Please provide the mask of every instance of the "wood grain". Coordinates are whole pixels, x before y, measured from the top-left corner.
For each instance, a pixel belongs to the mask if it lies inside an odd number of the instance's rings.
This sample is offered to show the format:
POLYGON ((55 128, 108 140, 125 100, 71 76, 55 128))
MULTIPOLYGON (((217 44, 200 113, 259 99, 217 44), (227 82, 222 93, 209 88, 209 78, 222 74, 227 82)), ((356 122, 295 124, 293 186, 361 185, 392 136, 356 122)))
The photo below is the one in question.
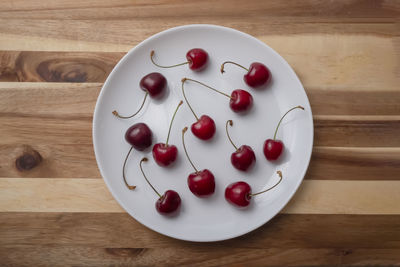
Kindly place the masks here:
MULTIPOLYGON (((98 179, 73 179, 63 178, 57 179, 45 178, 41 179, 29 178, 1 178, 0 183, 0 190, 4 193, 0 194, 0 212, 19 212, 23 211, 40 212, 122 212, 123 210, 112 197, 102 180, 98 179)), ((400 200, 400 181, 359 181, 305 180, 301 186, 287 206, 283 209, 282 213, 299 214, 400 214, 400 208, 398 204, 400 200)))
POLYGON ((235 239, 221 242, 207 243, 186 242, 173 239, 148 230, 125 213, 68 213, 56 212, 52 213, 12 212, 4 212, 0 218, 0 243, 2 247, 11 247, 28 248, 37 245, 50 247, 59 246, 83 246, 104 248, 207 248, 211 250, 224 247, 228 250, 234 248, 278 248, 282 249, 297 248, 372 249, 400 249, 400 215, 326 215, 304 214, 279 214, 268 223, 255 231, 235 239))
POLYGON ((395 249, 350 249, 346 248, 340 249, 313 248, 289 249, 274 248, 254 249, 232 248, 228 250, 223 248, 174 248, 104 248, 82 247, 55 247, 39 246, 32 248, 0 248, 0 256, 4 259, 3 264, 15 264, 22 266, 40 265, 45 257, 47 265, 56 266, 74 265, 85 266, 112 266, 116 265, 131 266, 251 266, 275 266, 279 265, 292 266, 329 266, 333 265, 358 266, 368 264, 392 266, 397 266, 400 260, 399 251, 395 249), (61 264, 60 259, 65 259, 61 264))
MULTIPOLYGON (((259 39, 269 44, 285 57, 297 73, 306 87, 311 86, 334 85, 358 87, 362 84, 369 88, 382 88, 381 79, 385 79, 385 90, 399 90, 396 76, 397 58, 392 56, 395 52, 395 47, 392 39, 385 37, 366 36, 361 40, 352 36, 344 35, 340 38, 324 35, 300 35, 272 38, 258 35, 259 39), (305 69, 303 62, 310 60, 314 63, 305 69), (339 56, 336 51, 337 47, 343 47, 339 56), (380 66, 380 68, 373 67, 380 66)), ((112 53, 107 57, 108 53, 89 53, 67 52, 62 53, 48 52, 21 52, 3 51, 0 55, 1 61, 5 65, 1 67, 5 81, 16 79, 23 81, 87 81, 88 77, 96 80, 88 80, 95 82, 104 82, 105 77, 104 70, 108 67, 112 68, 122 55, 121 53, 112 53), (57 60, 63 60, 63 64, 57 64, 57 60), (100 60, 110 60, 104 63, 100 60)))

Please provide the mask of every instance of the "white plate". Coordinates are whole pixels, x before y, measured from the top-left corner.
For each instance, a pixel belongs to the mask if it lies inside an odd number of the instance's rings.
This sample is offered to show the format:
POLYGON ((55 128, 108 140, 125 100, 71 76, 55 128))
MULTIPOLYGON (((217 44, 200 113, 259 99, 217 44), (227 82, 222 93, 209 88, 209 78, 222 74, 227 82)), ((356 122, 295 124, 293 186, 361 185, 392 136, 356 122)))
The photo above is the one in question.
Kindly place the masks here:
POLYGON ((149 228, 162 234, 179 239, 193 241, 216 241, 236 237, 252 231, 267 222, 285 206, 300 185, 308 166, 311 155, 313 142, 313 123, 310 105, 302 84, 286 61, 272 49, 254 37, 233 29, 210 25, 188 25, 167 30, 148 38, 126 54, 111 72, 102 89, 95 108, 93 123, 93 134, 95 154, 100 171, 112 195, 127 212, 138 221, 149 228), (126 170, 129 183, 137 186, 136 190, 130 192, 125 186, 121 175, 123 160, 130 147, 124 138, 125 130, 136 122, 145 122, 153 131, 154 143, 165 142, 170 119, 177 104, 182 98, 181 81, 183 77, 198 79, 229 94, 236 88, 248 90, 254 97, 254 107, 248 115, 238 115, 230 110, 228 101, 225 97, 191 82, 185 85, 187 97, 198 115, 207 114, 215 120, 217 131, 212 141, 206 142, 198 140, 189 130, 186 137, 187 148, 195 164, 200 169, 208 168, 216 177, 216 193, 208 199, 200 199, 191 194, 187 186, 187 175, 193 171, 184 154, 181 141, 181 131, 184 126, 190 126, 195 120, 185 103, 179 110, 171 132, 170 143, 178 147, 178 160, 172 168, 160 168, 153 160, 150 149, 144 152, 132 152, 126 170), (139 116, 126 120, 118 119, 111 114, 115 108, 123 115, 137 110, 145 94, 139 87, 140 78, 151 72, 161 72, 168 80, 168 93, 160 102, 149 98, 139 116), (224 197, 225 187, 232 182, 243 180, 250 184, 254 193, 270 186, 278 180, 276 170, 281 170, 284 178, 281 184, 270 192, 254 197, 248 209, 238 209, 227 203, 224 197), (179 216, 170 218, 160 215, 155 208, 157 197, 142 177, 138 163, 143 156, 147 156, 151 161, 144 164, 144 170, 155 187, 162 193, 169 189, 176 190, 181 196, 182 204, 179 216), (272 74, 272 83, 264 90, 257 91, 248 87, 243 80, 244 70, 227 64, 225 75, 220 74, 220 64, 227 60, 235 61, 245 66, 257 61, 266 64, 272 74), (229 133, 237 145, 248 144, 255 150, 257 161, 251 172, 243 173, 233 168, 230 162, 230 155, 234 150, 225 135, 225 123, 229 118, 235 122, 229 133), (170 69, 161 69, 153 65, 149 58, 150 51, 154 49, 158 63, 171 64, 185 61, 185 55, 188 50, 197 47, 205 49, 209 54, 210 61, 206 70, 198 73, 191 71, 186 65, 170 69), (275 163, 266 161, 262 151, 263 143, 267 138, 272 138, 277 123, 284 112, 296 105, 303 105, 306 111, 296 110, 289 114, 281 125, 278 136, 284 142, 286 149, 281 160, 275 163))

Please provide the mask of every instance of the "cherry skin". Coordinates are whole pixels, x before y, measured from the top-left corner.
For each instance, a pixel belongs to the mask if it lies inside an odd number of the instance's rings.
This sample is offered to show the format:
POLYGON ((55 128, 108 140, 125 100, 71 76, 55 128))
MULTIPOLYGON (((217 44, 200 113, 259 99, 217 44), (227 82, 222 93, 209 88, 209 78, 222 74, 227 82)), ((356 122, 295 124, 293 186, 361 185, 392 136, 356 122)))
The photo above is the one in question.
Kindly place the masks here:
POLYGON ((176 211, 177 211, 181 204, 181 199, 179 195, 176 191, 172 190, 167 190, 156 202, 156 208, 159 213, 164 215, 168 215, 176 211))
POLYGON ((162 143, 158 143, 153 146, 152 153, 154 158, 156 162, 159 166, 166 167, 172 164, 176 160, 178 152, 177 147, 174 145, 166 145, 162 143))
POLYGON ((225 199, 230 203, 237 206, 242 207, 246 207, 250 204, 251 196, 251 189, 250 185, 245 182, 241 181, 230 184, 226 189, 225 192, 225 199))
POLYGON ((255 62, 250 65, 250 67, 248 73, 244 75, 244 81, 251 87, 259 87, 269 83, 271 79, 271 75, 270 71, 264 64, 256 62, 255 62))
POLYGON ((151 146, 152 142, 152 132, 148 126, 144 123, 137 123, 133 125, 126 131, 125 137, 126 141, 130 144, 136 149, 140 151, 142 151, 151 146))
POLYGON ((242 145, 239 149, 231 154, 231 162, 233 166, 237 169, 242 171, 246 171, 253 165, 256 160, 255 154, 251 147, 246 145, 242 145))
POLYGON ((193 49, 192 49, 187 52, 186 57, 189 63, 189 67, 190 69, 195 71, 199 71, 203 70, 206 66, 208 61, 208 53, 204 50, 199 48, 195 48, 193 49))
POLYGON ((251 95, 251 94, 244 90, 239 89, 235 89, 231 94, 230 104, 230 108, 235 112, 243 112, 248 110, 252 107, 253 103, 253 99, 251 95))
POLYGON ((193 123, 191 126, 191 130, 194 135, 200 139, 205 140, 211 139, 214 135, 216 131, 216 128, 214 120, 210 117, 206 115, 202 115, 197 122, 193 123))
POLYGON ((188 186, 191 192, 195 195, 199 197, 205 197, 209 196, 213 194, 215 190, 215 180, 214 176, 211 171, 207 170, 209 169, 205 169, 200 171, 191 173, 188 177, 188 186))
POLYGON ((277 160, 282 153, 284 146, 283 142, 281 140, 277 140, 267 139, 264 143, 263 151, 266 158, 266 159, 271 161, 273 160, 277 160))
POLYGON ((160 97, 164 94, 167 83, 167 80, 162 74, 155 72, 148 74, 141 79, 140 84, 141 89, 148 93, 151 97, 155 98, 159 98, 160 97))

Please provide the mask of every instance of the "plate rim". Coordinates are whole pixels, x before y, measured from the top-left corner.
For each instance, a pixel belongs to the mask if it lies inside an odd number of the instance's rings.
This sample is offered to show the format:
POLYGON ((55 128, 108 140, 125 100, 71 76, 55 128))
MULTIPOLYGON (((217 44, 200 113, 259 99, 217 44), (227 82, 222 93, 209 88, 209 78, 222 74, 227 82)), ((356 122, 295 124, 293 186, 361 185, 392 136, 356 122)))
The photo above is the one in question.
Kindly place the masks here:
POLYGON ((97 98, 93 114, 92 125, 92 137, 94 152, 98 169, 99 169, 101 176, 112 196, 124 210, 128 214, 135 220, 147 228, 162 235, 180 240, 194 242, 215 242, 227 240, 242 236, 251 232, 259 228, 268 222, 281 212, 287 205, 299 188, 303 181, 310 164, 314 143, 314 127, 313 116, 310 101, 302 83, 293 69, 290 65, 281 55, 268 45, 257 38, 249 34, 232 28, 219 25, 207 24, 188 24, 169 28, 148 37, 132 48, 119 60, 107 77, 103 85, 97 98), (110 78, 127 59, 134 50, 144 45, 152 39, 169 33, 175 31, 188 28, 214 28, 226 31, 234 32, 259 43, 275 55, 280 58, 281 62, 285 65, 294 76, 296 80, 301 86, 306 98, 310 113, 311 133, 311 144, 308 152, 309 156, 306 165, 301 174, 302 178, 298 180, 294 190, 287 199, 287 200, 281 208, 275 210, 273 215, 260 223, 252 226, 251 228, 228 235, 223 238, 193 239, 186 238, 172 234, 161 232, 146 224, 139 219, 135 217, 129 212, 104 176, 102 168, 99 162, 98 152, 95 145, 97 142, 96 131, 97 119, 100 108, 99 102, 103 97, 104 93, 104 89, 110 81, 110 78))

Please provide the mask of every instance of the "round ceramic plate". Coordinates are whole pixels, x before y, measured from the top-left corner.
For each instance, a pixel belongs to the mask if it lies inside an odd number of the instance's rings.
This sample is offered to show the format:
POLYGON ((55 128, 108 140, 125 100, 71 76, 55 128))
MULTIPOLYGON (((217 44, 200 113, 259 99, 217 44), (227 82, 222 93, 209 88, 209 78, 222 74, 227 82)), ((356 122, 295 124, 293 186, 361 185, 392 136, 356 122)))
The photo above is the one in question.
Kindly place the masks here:
POLYGON ((179 239, 193 241, 217 241, 236 237, 247 233, 266 223, 284 207, 297 190, 306 172, 312 151, 313 139, 313 123, 310 105, 302 84, 286 61, 272 49, 254 37, 233 29, 210 25, 189 25, 170 29, 152 36, 128 52, 116 66, 107 79, 98 98, 94 114, 93 127, 94 148, 98 165, 106 184, 114 197, 131 216, 147 227, 162 234, 179 239), (171 168, 161 168, 155 162, 149 149, 143 152, 134 151, 128 160, 126 171, 128 183, 138 186, 133 192, 126 188, 122 176, 122 165, 130 146, 124 139, 125 131, 134 123, 145 122, 154 133, 153 143, 165 142, 171 117, 179 101, 183 99, 180 80, 184 77, 193 78, 215 87, 228 94, 235 89, 244 89, 251 93, 254 99, 254 105, 251 111, 243 116, 230 111, 228 98, 191 82, 185 83, 185 93, 197 115, 207 114, 214 119, 217 129, 213 139, 205 142, 196 138, 189 130, 185 138, 188 151, 197 168, 212 170, 216 180, 215 195, 205 199, 195 197, 187 187, 187 177, 193 170, 185 156, 181 140, 182 129, 196 121, 185 103, 178 112, 171 132, 170 143, 178 147, 178 159, 171 168), (161 72, 168 79, 168 93, 160 100, 147 99, 143 109, 135 118, 124 120, 113 117, 112 112, 115 108, 122 114, 133 113, 140 105, 145 94, 139 87, 140 78, 151 72, 161 72), (283 171, 283 178, 281 184, 267 193, 254 197, 247 209, 239 209, 226 202, 224 196, 225 187, 233 182, 243 180, 251 185, 253 193, 265 189, 278 181, 277 170, 283 171), (155 209, 156 195, 143 178, 139 168, 139 160, 145 156, 151 159, 142 165, 149 179, 157 190, 162 193, 169 189, 175 190, 181 195, 182 203, 179 215, 172 217, 161 216, 155 209), (220 64, 228 59, 248 67, 254 61, 264 63, 272 72, 272 82, 267 86, 258 90, 248 87, 243 80, 244 70, 232 65, 226 65, 224 74, 220 74, 220 64), (225 122, 231 118, 235 124, 230 130, 231 137, 238 146, 246 144, 252 147, 256 155, 256 163, 249 172, 240 172, 230 164, 230 156, 234 149, 225 135, 225 122), (155 59, 159 64, 168 65, 186 61, 185 54, 192 48, 203 48, 208 52, 210 61, 207 68, 200 72, 193 72, 186 65, 170 69, 161 69, 152 64, 149 56, 151 50, 156 50, 155 59), (279 119, 287 110, 298 105, 304 106, 305 110, 295 110, 286 117, 279 130, 277 137, 285 143, 285 152, 277 162, 268 162, 263 155, 263 144, 266 139, 272 138, 279 119))

